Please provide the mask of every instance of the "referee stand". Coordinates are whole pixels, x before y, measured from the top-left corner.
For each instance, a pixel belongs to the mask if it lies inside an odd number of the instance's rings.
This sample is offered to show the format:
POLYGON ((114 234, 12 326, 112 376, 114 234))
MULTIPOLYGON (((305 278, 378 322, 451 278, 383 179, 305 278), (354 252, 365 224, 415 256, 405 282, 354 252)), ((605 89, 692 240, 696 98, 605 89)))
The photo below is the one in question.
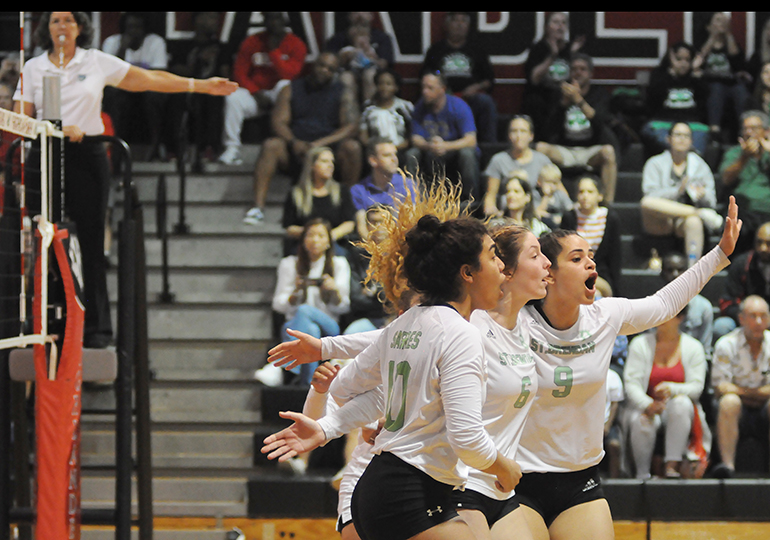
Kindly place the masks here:
MULTIPOLYGON (((130 147, 123 141, 111 136, 90 137, 91 141, 111 144, 113 152, 120 152, 124 169, 122 181, 124 211, 122 220, 119 224, 117 344, 114 352, 109 349, 83 349, 83 381, 111 381, 114 385, 116 409, 81 410, 81 414, 114 415, 115 443, 115 503, 113 507, 79 509, 80 524, 115 526, 115 540, 130 540, 132 525, 138 525, 139 540, 151 540, 153 532, 152 477, 150 426, 149 368, 144 237, 142 209, 132 182, 130 147), (132 480, 136 469, 138 513, 135 519, 132 515, 132 480), (134 426, 136 430, 136 458, 132 454, 132 439, 134 426)), ((23 389, 27 381, 34 381, 35 375, 32 348, 0 350, 0 362, 7 362, 9 369, 0 369, 0 457, 0 535, 0 540, 11 539, 11 524, 20 525, 18 538, 32 538, 32 525, 36 519, 36 510, 31 503, 30 429, 28 425, 30 402, 23 389)), ((18 246, 20 241, 19 213, 3 211, 4 222, 17 221, 8 226, 0 239, 0 248, 5 253, 16 251, 17 257, 4 257, 0 264, 4 268, 19 268, 18 246)), ((18 300, 10 302, 3 299, 15 296, 7 292, 16 287, 15 299, 19 297, 18 283, 4 279, 0 286, 0 308, 4 312, 3 320, 18 318, 18 300)), ((4 210, 17 206, 12 175, 6 174, 4 210)), ((0 325, 0 338, 17 335, 19 325, 0 325)), ((18 146, 18 141, 9 149, 7 163, 18 146)))

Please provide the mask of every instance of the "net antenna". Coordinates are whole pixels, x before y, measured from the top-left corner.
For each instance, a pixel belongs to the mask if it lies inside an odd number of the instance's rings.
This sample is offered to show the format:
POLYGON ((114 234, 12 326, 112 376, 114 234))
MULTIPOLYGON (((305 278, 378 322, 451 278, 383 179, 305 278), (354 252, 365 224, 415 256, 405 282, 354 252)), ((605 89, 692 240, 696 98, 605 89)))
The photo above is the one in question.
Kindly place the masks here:
POLYGON ((19 336, 0 338, 0 349, 23 347, 35 344, 46 344, 53 343, 54 337, 48 335, 48 288, 49 248, 53 240, 54 228, 51 218, 51 207, 49 202, 50 182, 50 147, 54 138, 63 139, 63 132, 50 121, 39 121, 25 115, 6 110, 0 108, 0 130, 7 132, 22 138, 21 151, 23 157, 25 145, 31 141, 39 140, 40 152, 40 213, 32 218, 27 215, 27 187, 24 182, 24 166, 21 167, 20 187, 19 192, 20 233, 19 253, 22 263, 19 272, 20 289, 19 294, 19 319, 20 327, 19 336), (39 319, 38 331, 28 331, 28 287, 27 268, 33 265, 26 259, 35 253, 40 260, 40 273, 32 284, 33 295, 38 297, 39 302, 33 302, 38 308, 39 313, 32 313, 32 319, 39 319), (39 237, 36 242, 33 237, 32 224, 33 220, 36 224, 39 237))

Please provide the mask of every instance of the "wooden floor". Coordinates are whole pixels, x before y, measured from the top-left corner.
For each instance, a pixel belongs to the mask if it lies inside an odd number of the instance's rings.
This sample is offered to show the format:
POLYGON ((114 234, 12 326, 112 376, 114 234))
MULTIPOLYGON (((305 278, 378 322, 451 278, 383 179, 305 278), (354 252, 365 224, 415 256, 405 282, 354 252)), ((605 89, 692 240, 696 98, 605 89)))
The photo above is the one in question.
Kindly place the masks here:
MULTIPOLYGON (((278 540, 285 539, 308 540, 336 540, 339 536, 335 529, 335 519, 292 519, 202 518, 169 518, 155 517, 155 530, 178 530, 193 529, 197 530, 216 529, 229 530, 236 526, 245 533, 247 540, 278 540)), ((770 538, 770 523, 737 522, 651 522, 649 540, 766 540, 770 538)), ((615 526, 616 540, 647 540, 647 524, 642 522, 616 521, 615 526)))

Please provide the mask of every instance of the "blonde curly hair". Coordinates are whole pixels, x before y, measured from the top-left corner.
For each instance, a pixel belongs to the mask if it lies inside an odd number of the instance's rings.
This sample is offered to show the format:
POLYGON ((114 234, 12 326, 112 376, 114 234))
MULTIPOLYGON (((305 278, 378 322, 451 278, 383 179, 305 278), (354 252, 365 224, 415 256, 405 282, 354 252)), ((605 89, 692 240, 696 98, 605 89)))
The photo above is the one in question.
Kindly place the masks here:
POLYGON ((469 205, 464 205, 460 198, 461 192, 460 188, 444 177, 436 177, 430 186, 426 186, 420 178, 399 170, 404 179, 412 179, 416 190, 407 189, 406 196, 394 201, 391 211, 383 213, 383 220, 367 238, 357 243, 369 254, 370 262, 364 284, 375 282, 382 285, 386 308, 392 312, 409 307, 404 303, 414 298, 404 271, 404 261, 407 249, 406 234, 424 215, 435 215, 441 222, 458 217, 470 215, 469 205), (381 231, 386 234, 374 234, 381 231))

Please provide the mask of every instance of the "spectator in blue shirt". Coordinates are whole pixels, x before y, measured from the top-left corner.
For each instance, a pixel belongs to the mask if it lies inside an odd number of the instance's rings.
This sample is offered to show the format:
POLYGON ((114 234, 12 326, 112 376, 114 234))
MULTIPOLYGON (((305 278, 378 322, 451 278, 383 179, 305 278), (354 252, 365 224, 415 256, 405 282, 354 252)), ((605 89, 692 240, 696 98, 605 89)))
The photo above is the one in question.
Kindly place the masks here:
POLYGON ((479 162, 475 123, 471 109, 463 99, 447 93, 447 83, 445 77, 439 72, 427 72, 421 78, 421 98, 415 106, 412 128, 412 147, 407 153, 407 170, 414 175, 419 171, 429 183, 433 178, 445 176, 460 185, 462 200, 468 200, 472 196, 474 200, 478 200, 479 162))
POLYGON ((399 165, 397 147, 390 141, 379 137, 371 140, 367 146, 367 154, 368 162, 371 167, 371 174, 352 186, 350 190, 353 203, 356 210, 356 224, 359 235, 365 240, 368 235, 368 229, 366 221, 366 210, 372 206, 377 205, 388 207, 394 206, 394 199, 406 197, 407 189, 414 191, 415 187, 411 179, 406 179, 398 169, 399 165))

